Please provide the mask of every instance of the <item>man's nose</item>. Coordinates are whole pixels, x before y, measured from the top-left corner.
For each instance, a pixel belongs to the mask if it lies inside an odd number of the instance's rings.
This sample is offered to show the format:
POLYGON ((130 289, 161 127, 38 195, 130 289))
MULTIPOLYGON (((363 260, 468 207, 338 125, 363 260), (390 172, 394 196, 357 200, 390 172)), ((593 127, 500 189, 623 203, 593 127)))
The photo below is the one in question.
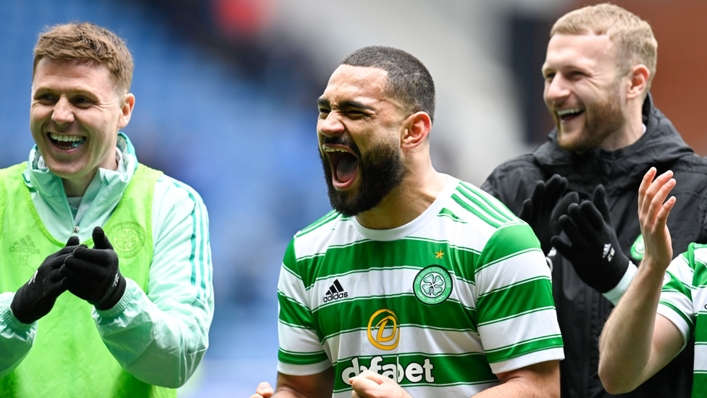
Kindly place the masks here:
POLYGON ((545 94, 544 94, 546 101, 551 102, 557 102, 563 100, 568 97, 570 93, 569 86, 565 78, 560 74, 556 74, 551 80, 547 80, 545 84, 545 94))
POLYGON ((341 134, 345 131, 345 127, 343 121, 341 120, 341 116, 338 112, 332 111, 327 114, 325 118, 319 120, 318 129, 319 133, 328 136, 333 136, 341 134))
POLYGON ((61 96, 53 108, 52 115, 51 119, 55 122, 61 124, 70 123, 74 121, 74 107, 66 97, 61 96))

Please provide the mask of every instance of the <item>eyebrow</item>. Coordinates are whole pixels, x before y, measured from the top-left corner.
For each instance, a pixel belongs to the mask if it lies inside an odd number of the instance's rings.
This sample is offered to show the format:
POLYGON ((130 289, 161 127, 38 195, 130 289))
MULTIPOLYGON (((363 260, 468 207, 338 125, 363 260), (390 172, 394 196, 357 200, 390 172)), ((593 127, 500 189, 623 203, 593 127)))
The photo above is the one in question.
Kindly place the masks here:
POLYGON ((319 98, 318 101, 318 106, 321 107, 330 107, 330 102, 327 100, 323 98, 319 98))
POLYGON ((64 91, 64 90, 57 90, 51 87, 45 86, 39 86, 34 89, 33 97, 35 95, 48 93, 53 93, 57 91, 63 91, 70 95, 77 95, 92 98, 96 98, 96 94, 91 91, 87 89, 73 89, 64 91))
MULTIPOLYGON (((361 102, 353 100, 345 101, 339 104, 339 108, 346 109, 355 108, 367 110, 373 110, 373 107, 366 105, 361 102)), ((318 106, 330 108, 331 106, 330 101, 324 98, 318 98, 318 106)))

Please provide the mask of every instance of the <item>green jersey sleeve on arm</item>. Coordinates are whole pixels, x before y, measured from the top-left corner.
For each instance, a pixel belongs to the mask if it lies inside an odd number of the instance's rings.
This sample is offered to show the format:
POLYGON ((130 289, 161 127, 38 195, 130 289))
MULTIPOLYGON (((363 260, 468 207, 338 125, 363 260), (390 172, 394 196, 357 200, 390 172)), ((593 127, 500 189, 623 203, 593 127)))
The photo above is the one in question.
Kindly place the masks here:
POLYGON ((556 316, 551 285, 550 272, 537 239, 527 224, 519 222, 506 224, 500 227, 489 240, 479 257, 476 267, 476 278, 478 290, 477 307, 478 329, 486 351, 487 358, 494 373, 504 372, 548 360, 563 358, 562 350, 563 344, 556 316))
POLYGON ((329 359, 314 328, 311 310, 308 304, 308 297, 307 290, 298 271, 293 239, 288 247, 284 257, 278 284, 278 299, 279 307, 278 326, 280 345, 278 352, 278 371, 285 374, 296 375, 316 374, 331 366, 329 359))

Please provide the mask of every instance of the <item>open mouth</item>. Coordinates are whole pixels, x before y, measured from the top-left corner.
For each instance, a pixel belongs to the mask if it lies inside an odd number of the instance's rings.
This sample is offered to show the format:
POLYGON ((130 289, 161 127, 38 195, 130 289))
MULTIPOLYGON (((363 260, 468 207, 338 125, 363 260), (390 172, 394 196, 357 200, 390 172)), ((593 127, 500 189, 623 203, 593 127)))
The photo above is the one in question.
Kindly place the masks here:
POLYGON ((77 148, 83 144, 86 140, 86 137, 77 136, 73 135, 63 135, 52 133, 48 133, 47 135, 51 143, 57 148, 63 150, 69 150, 77 148))
POLYGON ((322 146, 322 151, 329 156, 332 173, 333 184, 336 189, 345 189, 352 185, 356 177, 359 166, 359 159, 351 150, 343 146, 326 144, 322 146))
POLYGON ((568 109, 564 109, 556 111, 557 114, 561 122, 567 122, 571 120, 584 113, 584 109, 576 108, 566 108, 568 109))

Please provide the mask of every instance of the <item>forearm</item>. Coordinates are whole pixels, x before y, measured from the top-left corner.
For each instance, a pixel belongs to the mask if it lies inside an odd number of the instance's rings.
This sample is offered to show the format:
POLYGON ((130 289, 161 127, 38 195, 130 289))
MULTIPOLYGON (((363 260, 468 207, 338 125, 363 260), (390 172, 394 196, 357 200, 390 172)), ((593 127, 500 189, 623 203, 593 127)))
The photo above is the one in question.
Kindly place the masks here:
POLYGON ((604 328, 599 344, 600 352, 599 375, 605 387, 613 393, 631 391, 652 375, 650 365, 653 348, 653 338, 657 307, 660 296, 664 273, 645 262, 638 271, 630 287, 610 316, 604 328))
POLYGON ((94 317, 101 337, 116 360, 130 373, 146 383, 173 388, 183 385, 192 374, 200 362, 208 346, 208 333, 212 311, 209 304, 195 298, 192 303, 170 302, 161 302, 159 307, 148 298, 133 281, 128 280, 128 287, 124 296, 115 307, 107 311, 94 311, 94 317))
POLYGON ((560 398, 560 384, 559 361, 548 361, 535 364, 513 371, 497 375, 501 384, 483 391, 481 393, 474 395, 474 398, 500 398, 509 397, 532 398, 560 398))
POLYGON ((33 344, 37 329, 37 322, 30 325, 19 322, 14 316, 10 308, 14 293, 7 292, 0 294, 0 354, 0 378, 4 377, 17 367, 29 352, 33 344))
POLYGON ((475 398, 505 398, 509 397, 526 398, 545 398, 560 397, 559 379, 556 388, 551 389, 539 388, 529 383, 515 382, 508 382, 485 390, 473 396, 475 398))
POLYGON ((272 398, 306 398, 306 396, 302 394, 300 394, 295 391, 285 388, 278 388, 272 398))
POLYGON ((295 376, 278 373, 277 385, 273 398, 326 398, 331 397, 333 389, 334 379, 333 367, 329 368, 317 374, 302 376, 295 376))

